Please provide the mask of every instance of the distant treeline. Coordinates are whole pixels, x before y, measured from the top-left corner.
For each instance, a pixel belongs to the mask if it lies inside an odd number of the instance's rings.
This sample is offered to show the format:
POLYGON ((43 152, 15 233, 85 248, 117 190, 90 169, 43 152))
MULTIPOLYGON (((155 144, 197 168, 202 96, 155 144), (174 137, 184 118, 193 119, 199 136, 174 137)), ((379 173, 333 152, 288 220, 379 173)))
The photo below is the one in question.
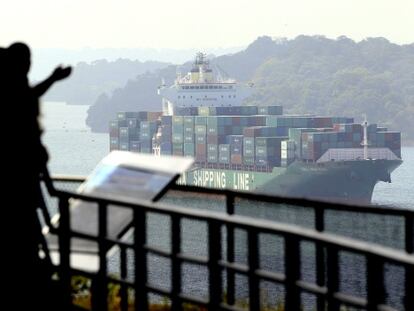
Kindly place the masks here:
MULTIPOLYGON (((359 118, 365 113, 371 123, 379 123, 394 130, 401 130, 406 139, 414 140, 414 130, 412 124, 414 117, 414 45, 400 45, 394 44, 383 38, 369 38, 360 42, 356 42, 346 37, 340 37, 334 40, 319 36, 300 36, 291 40, 283 39, 273 40, 268 37, 260 37, 241 52, 212 59, 211 64, 229 76, 243 82, 253 82, 256 86, 257 92, 245 103, 262 105, 273 104, 283 105, 287 113, 312 113, 320 115, 332 115, 351 116, 359 118)), ((161 110, 161 101, 156 91, 163 77, 167 84, 172 84, 178 68, 172 65, 149 73, 141 74, 110 94, 102 94, 90 108, 87 123, 94 131, 107 131, 108 121, 115 117, 116 111, 161 110)), ((191 63, 186 63, 178 69, 183 73, 190 68, 191 63)))
POLYGON ((138 75, 153 71, 167 66, 171 64, 161 62, 149 61, 143 62, 120 58, 115 61, 108 61, 104 59, 95 61, 90 63, 80 62, 74 67, 73 73, 70 78, 62 83, 55 86, 46 95, 45 100, 52 101, 64 101, 69 104, 80 105, 91 105, 95 103, 100 95, 107 92, 109 93, 117 88, 124 87, 128 80, 136 78, 138 75))

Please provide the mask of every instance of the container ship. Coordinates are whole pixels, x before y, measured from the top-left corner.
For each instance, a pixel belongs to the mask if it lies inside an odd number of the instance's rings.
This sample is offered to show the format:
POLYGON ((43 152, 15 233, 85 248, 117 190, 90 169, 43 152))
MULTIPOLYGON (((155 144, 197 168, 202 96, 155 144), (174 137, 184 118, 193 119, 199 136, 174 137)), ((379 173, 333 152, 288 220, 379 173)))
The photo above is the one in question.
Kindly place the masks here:
POLYGON ((167 87, 164 82, 157 90, 161 98, 162 111, 156 112, 142 111, 118 112, 116 119, 110 122, 110 150, 124 150, 136 152, 189 157, 195 158, 195 165, 178 179, 179 184, 265 193, 283 196, 364 204, 370 203, 375 185, 380 181, 391 182, 391 174, 401 163, 401 134, 365 121, 361 124, 355 123, 353 117, 306 115, 283 115, 283 107, 279 105, 262 106, 242 105, 246 98, 253 94, 254 88, 252 84, 242 84, 213 72, 208 61, 203 53, 198 53, 190 73, 183 76, 178 74, 174 84, 167 87))

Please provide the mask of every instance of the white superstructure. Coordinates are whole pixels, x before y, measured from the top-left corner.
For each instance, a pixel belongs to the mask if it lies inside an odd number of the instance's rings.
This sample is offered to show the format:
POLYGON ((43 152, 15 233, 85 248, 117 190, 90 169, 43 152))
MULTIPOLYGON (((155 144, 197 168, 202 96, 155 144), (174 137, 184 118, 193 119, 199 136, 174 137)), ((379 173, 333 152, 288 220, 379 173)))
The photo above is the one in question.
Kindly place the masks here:
POLYGON ((162 98, 162 104, 164 115, 174 115, 174 107, 197 107, 204 106, 208 107, 221 106, 241 106, 243 101, 252 94, 252 85, 243 85, 238 83, 232 79, 224 79, 219 76, 214 76, 212 69, 210 69, 208 61, 203 53, 198 53, 195 60, 193 67, 185 76, 178 75, 173 85, 169 87, 162 85, 158 88, 158 93, 162 98))

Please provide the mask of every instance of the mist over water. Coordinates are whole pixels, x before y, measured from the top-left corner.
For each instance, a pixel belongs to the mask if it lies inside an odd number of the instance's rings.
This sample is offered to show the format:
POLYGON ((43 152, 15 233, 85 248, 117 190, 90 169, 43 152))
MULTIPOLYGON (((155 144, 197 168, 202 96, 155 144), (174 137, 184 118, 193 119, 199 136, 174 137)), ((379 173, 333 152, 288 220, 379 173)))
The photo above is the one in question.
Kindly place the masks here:
MULTIPOLYGON (((87 114, 88 106, 81 106, 69 105, 59 102, 46 102, 42 104, 42 122, 44 129, 43 141, 47 146, 50 155, 49 168, 53 174, 63 174, 86 175, 92 172, 97 163, 108 153, 109 147, 109 139, 108 134, 92 133, 85 124, 85 119, 87 114)), ((414 209, 414 190, 414 147, 406 147, 402 149, 403 164, 392 173, 392 183, 387 183, 381 182, 376 185, 373 196, 373 203, 414 209)))

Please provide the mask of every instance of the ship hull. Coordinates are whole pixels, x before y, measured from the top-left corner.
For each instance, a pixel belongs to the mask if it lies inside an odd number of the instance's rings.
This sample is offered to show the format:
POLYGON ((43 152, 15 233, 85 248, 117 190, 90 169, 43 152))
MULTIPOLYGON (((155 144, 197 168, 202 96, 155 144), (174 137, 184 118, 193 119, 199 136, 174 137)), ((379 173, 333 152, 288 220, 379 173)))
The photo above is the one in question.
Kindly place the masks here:
POLYGON ((354 161, 342 161, 319 163, 294 162, 286 168, 275 167, 272 172, 262 172, 242 170, 195 168, 181 176, 178 183, 186 185, 262 193, 289 197, 304 198, 349 203, 370 204, 375 185, 380 181, 391 182, 391 173, 403 162, 399 160, 356 160, 354 161))

